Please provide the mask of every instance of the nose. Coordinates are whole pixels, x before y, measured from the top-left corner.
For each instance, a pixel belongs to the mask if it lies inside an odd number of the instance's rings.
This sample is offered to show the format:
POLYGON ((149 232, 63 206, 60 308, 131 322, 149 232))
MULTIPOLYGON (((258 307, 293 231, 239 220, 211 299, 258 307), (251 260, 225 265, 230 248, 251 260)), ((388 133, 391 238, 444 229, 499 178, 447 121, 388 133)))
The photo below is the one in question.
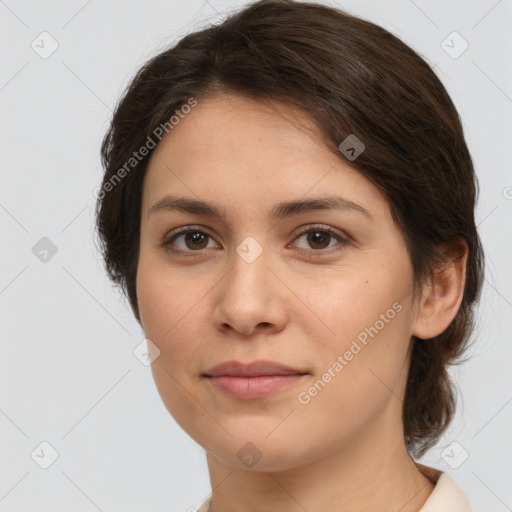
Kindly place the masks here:
POLYGON ((253 261, 246 259, 236 252, 233 253, 227 273, 216 287, 215 305, 213 315, 213 320, 215 327, 225 333, 232 331, 248 336, 260 333, 269 334, 281 331, 284 327, 288 319, 288 312, 286 304, 290 304, 290 293, 288 289, 272 269, 272 254, 264 249, 262 253, 253 261))

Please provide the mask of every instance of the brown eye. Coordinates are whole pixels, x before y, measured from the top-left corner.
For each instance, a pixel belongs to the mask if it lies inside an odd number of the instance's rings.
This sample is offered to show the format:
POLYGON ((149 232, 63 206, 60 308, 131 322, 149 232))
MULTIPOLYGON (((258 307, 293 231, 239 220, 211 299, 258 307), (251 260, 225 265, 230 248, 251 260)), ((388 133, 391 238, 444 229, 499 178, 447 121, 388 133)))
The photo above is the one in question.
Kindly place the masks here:
POLYGON ((311 253, 317 253, 328 252, 323 250, 336 246, 331 242, 336 241, 342 247, 348 244, 348 240, 328 227, 318 226, 313 226, 305 230, 296 237, 296 241, 304 237, 306 241, 306 247, 300 247, 300 245, 294 245, 311 253))
POLYGON ((166 239, 162 244, 163 247, 172 251, 185 253, 198 252, 208 248, 208 244, 212 237, 208 234, 198 229, 187 228, 189 229, 183 229, 176 232, 166 239))
POLYGON ((316 231, 311 231, 307 233, 307 240, 311 247, 317 249, 323 249, 327 247, 331 238, 330 234, 324 231, 318 231, 314 230, 316 231))
POLYGON ((207 239, 208 235, 198 232, 191 232, 184 235, 185 236, 184 240, 187 247, 191 249, 204 249, 207 244, 207 239), (206 240, 206 245, 205 243, 206 240))

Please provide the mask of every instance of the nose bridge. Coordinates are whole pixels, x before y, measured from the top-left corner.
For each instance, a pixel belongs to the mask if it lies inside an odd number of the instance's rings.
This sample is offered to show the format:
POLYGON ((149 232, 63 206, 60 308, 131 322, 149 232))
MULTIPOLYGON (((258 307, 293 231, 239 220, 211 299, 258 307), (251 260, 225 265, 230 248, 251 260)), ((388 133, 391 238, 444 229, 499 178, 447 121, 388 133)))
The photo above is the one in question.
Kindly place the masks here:
POLYGON ((249 286, 252 290, 256 284, 266 285, 261 289, 268 287, 268 271, 267 266, 270 265, 270 251, 268 247, 264 247, 263 236, 259 237, 261 243, 253 236, 248 235, 236 247, 232 259, 231 279, 237 281, 241 281, 241 286, 249 286))
MULTIPOLYGON (((263 235, 258 236, 260 242, 253 236, 249 235, 244 238, 238 245, 236 248, 236 253, 247 265, 251 265, 261 258, 262 254, 266 252, 265 256, 268 256, 268 244, 266 248, 262 245, 266 242, 263 242, 263 235)), ((266 257, 262 258, 266 260, 266 257)))
POLYGON ((229 260, 231 267, 224 278, 216 296, 216 303, 214 315, 214 320, 219 329, 223 329, 228 325, 239 332, 249 336, 257 326, 271 327, 278 330, 282 328, 286 319, 284 304, 278 300, 279 284, 273 281, 273 276, 268 267, 272 266, 272 252, 251 236, 247 236, 236 246, 229 260))

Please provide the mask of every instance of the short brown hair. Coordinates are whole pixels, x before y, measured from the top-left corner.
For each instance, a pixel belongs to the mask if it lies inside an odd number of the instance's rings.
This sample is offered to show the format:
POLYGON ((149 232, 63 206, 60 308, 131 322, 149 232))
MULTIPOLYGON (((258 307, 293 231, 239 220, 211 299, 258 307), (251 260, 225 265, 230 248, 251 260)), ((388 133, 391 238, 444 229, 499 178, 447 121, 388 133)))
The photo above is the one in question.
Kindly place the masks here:
POLYGON ((277 100, 305 111, 317 125, 334 151, 343 158, 338 146, 349 135, 354 134, 367 147, 351 164, 384 193, 395 221, 403 234, 411 260, 416 290, 448 256, 442 249, 462 238, 468 245, 465 288, 461 305, 455 318, 444 332, 432 339, 418 342, 415 338, 403 409, 404 436, 408 451, 418 457, 434 445, 452 420, 455 410, 454 388, 447 371, 447 365, 459 363, 473 329, 474 311, 482 286, 484 257, 474 218, 478 184, 458 114, 447 92, 431 68, 417 53, 388 31, 370 22, 325 5, 287 0, 263 0, 250 4, 218 24, 190 34, 151 59, 139 70, 116 107, 111 124, 100 149, 105 170, 102 190, 97 203, 97 229, 107 272, 112 280, 121 286, 139 323, 136 286, 139 245, 142 184, 152 150, 130 170, 125 168, 134 151, 145 145, 158 126, 162 126, 192 97, 200 100, 221 93, 233 93, 261 101, 277 100), (124 167, 125 171, 114 185, 113 178, 124 167))

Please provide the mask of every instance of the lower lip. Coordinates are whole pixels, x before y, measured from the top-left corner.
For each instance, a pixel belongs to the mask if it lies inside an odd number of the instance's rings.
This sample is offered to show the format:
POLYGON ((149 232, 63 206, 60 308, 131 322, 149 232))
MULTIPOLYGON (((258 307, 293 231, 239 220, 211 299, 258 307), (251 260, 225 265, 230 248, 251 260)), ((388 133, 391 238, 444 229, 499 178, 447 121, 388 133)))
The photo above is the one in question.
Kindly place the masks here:
POLYGON ((262 398, 287 387, 299 381, 305 375, 301 374, 294 374, 290 375, 273 375, 249 377, 222 376, 212 377, 207 377, 210 382, 219 390, 229 396, 239 398, 245 399, 262 398))

